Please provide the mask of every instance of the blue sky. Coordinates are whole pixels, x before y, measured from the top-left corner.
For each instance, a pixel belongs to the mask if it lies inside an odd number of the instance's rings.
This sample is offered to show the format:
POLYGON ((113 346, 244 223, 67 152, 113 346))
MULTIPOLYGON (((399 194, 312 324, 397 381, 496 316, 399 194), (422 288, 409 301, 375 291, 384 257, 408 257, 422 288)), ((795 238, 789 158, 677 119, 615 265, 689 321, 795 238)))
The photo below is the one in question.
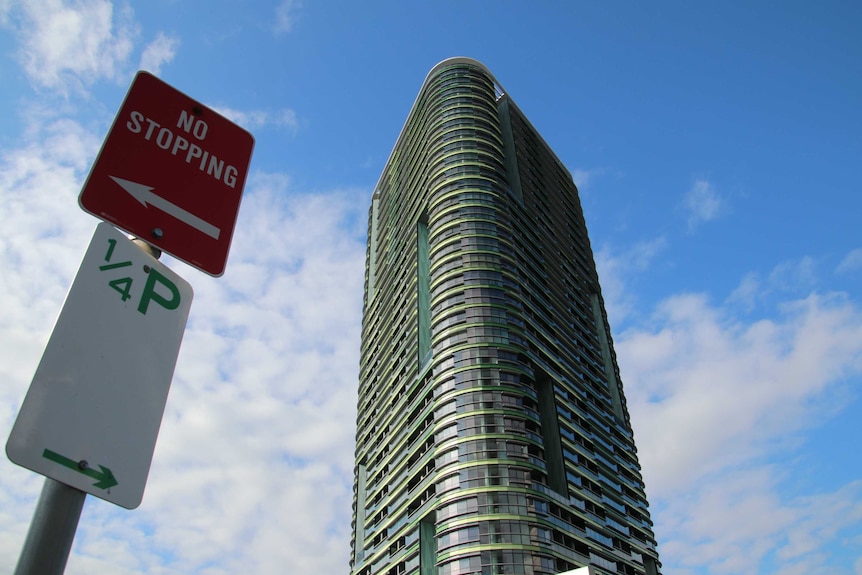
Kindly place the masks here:
MULTIPOLYGON (((608 309, 666 575, 809 573, 862 574, 862 469, 857 446, 862 433, 862 234, 858 231, 862 208, 862 39, 862 6, 853 2, 590 3, 584 2, 415 2, 0 0, 0 367, 0 431, 8 433, 97 220, 76 207, 80 186, 135 72, 142 67, 245 126, 257 137, 255 151, 226 274, 214 279, 170 258, 163 260, 195 287, 195 297, 143 503, 133 512, 88 497, 67 572, 72 575, 101 571, 122 574, 346 573, 366 211, 371 193, 426 73, 441 59, 468 55, 485 63, 574 175, 579 187, 608 309)), ((4 460, 0 461, 0 565, 10 570, 18 556, 43 479, 4 460)))

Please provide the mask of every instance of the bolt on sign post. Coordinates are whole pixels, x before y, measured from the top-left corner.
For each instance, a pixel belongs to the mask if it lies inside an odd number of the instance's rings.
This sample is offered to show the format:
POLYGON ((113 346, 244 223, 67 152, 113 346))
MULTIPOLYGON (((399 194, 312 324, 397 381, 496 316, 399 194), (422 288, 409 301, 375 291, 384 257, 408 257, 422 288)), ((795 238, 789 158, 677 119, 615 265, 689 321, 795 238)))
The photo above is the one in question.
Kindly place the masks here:
POLYGON ((191 285, 104 222, 98 226, 64 304, 5 447, 8 457, 15 463, 84 492, 132 510, 141 502, 193 294, 191 285))
POLYGON ((181 260, 213 276, 221 276, 224 271, 254 144, 254 137, 247 131, 147 72, 139 72, 133 82, 78 198, 82 209, 139 237, 181 260))

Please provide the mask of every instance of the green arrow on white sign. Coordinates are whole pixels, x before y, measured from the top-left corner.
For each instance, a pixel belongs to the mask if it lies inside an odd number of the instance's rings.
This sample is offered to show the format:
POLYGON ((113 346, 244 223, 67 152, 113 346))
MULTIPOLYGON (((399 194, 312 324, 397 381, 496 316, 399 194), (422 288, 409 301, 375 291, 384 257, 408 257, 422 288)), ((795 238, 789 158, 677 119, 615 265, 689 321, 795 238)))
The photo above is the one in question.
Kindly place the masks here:
POLYGON ((48 449, 44 449, 42 456, 47 459, 97 480, 93 486, 100 489, 106 489, 118 485, 118 483, 110 469, 103 466, 99 465, 101 471, 97 471, 89 466, 86 461, 75 461, 59 454, 48 449))

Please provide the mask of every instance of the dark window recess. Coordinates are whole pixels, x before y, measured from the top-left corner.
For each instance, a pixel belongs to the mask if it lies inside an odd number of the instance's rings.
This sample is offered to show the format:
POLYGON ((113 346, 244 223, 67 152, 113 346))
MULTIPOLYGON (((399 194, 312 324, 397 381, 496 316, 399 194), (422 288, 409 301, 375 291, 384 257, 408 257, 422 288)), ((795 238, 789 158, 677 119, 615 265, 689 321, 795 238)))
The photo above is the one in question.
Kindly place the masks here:
POLYGON ((548 486, 558 493, 566 497, 568 496, 567 482, 563 460, 563 455, 560 437, 559 424, 556 408, 556 403, 554 395, 553 382, 546 372, 535 366, 536 389, 537 389, 542 436, 546 461, 548 486))

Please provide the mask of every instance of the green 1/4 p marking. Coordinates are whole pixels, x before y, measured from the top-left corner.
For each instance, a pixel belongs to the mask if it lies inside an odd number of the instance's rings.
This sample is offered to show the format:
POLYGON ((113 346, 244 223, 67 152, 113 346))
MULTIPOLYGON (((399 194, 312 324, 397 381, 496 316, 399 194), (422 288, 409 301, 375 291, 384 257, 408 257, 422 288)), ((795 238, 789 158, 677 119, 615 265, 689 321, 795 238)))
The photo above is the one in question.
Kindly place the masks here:
POLYGON ((116 245, 117 241, 114 239, 108 239, 109 247, 105 257, 105 262, 109 262, 116 245))
POLYGON ((178 308, 181 300, 179 290, 175 284, 154 268, 149 268, 147 280, 137 309, 141 314, 146 314, 149 306, 150 301, 154 302, 168 310, 173 310, 178 308), (170 300, 156 292, 156 286, 160 284, 164 286, 170 293, 170 300))
POLYGON ((106 489, 118 485, 118 483, 110 469, 99 464, 100 471, 90 468, 85 461, 78 462, 52 451, 48 449, 44 449, 42 457, 97 480, 92 486, 101 489, 106 489))
MULTIPOLYGON (((146 315, 151 301, 167 310, 173 310, 179 307, 181 300, 179 289, 172 281, 162 274, 149 266, 143 267, 148 275, 137 309, 142 314, 146 315), (165 288, 159 293, 156 289, 159 284, 165 288), (163 294, 166 289, 169 295, 163 294)), ((133 282, 132 277, 122 277, 108 282, 109 286, 120 294, 123 302, 132 297, 131 290, 133 282)), ((101 272, 132 266, 132 261, 122 261, 124 262, 107 263, 98 267, 101 272)), ((105 262, 110 262, 117 243, 116 239, 107 239, 109 245, 105 257, 105 262)))
MULTIPOLYGON (((132 278, 128 277, 123 277, 108 282, 109 286, 121 294, 122 301, 126 301, 127 299, 131 298, 130 291, 132 283, 132 278)), ((124 262, 107 263, 98 267, 102 272, 125 267, 132 266, 132 261, 122 261, 124 262)), ((105 262, 110 262, 112 256, 117 243, 116 239, 111 238, 107 240, 109 245, 105 257, 105 262)))

